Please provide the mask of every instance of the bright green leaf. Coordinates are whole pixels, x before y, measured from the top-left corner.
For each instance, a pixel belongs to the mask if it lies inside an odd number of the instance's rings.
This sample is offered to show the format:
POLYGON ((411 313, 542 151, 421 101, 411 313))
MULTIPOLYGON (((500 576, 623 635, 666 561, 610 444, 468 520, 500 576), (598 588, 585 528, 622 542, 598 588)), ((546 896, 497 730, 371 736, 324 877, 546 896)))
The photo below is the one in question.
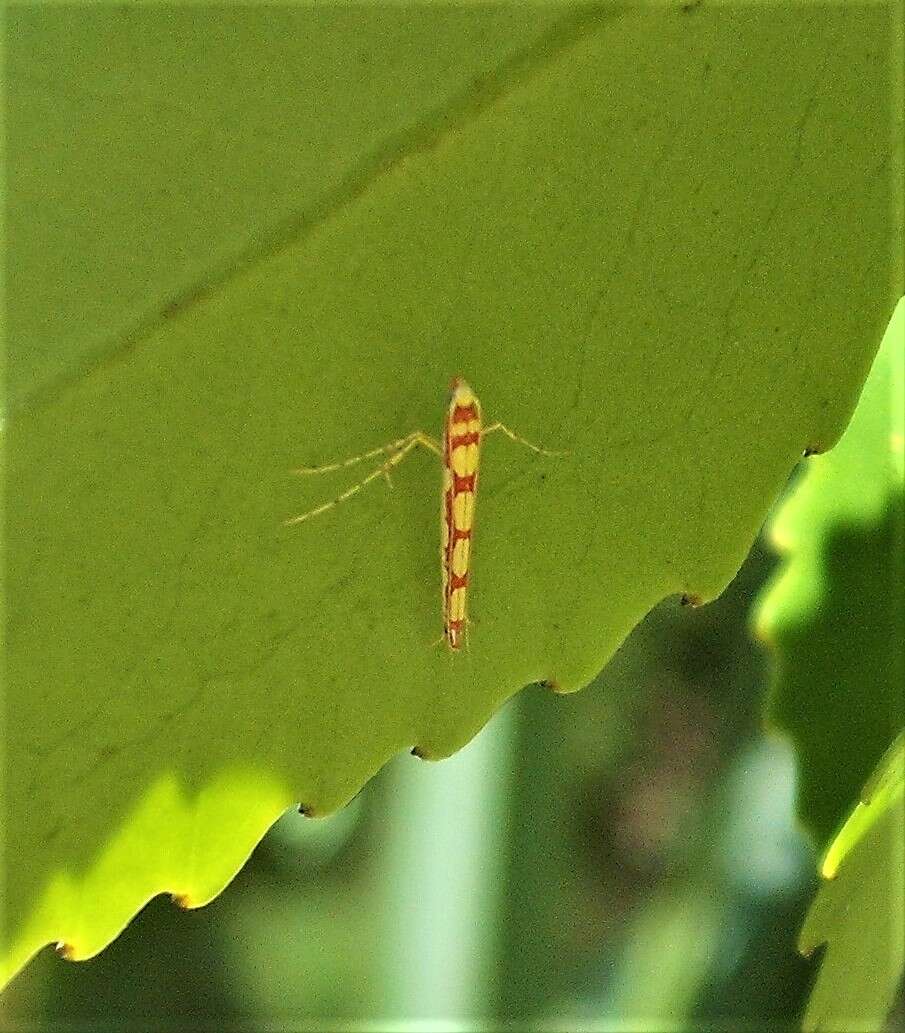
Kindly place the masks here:
POLYGON ((592 679, 633 625, 665 594, 715 597, 738 569, 770 504, 805 447, 832 445, 849 416, 892 301, 890 197, 899 158, 881 144, 890 115, 888 15, 884 8, 527 7, 303 7, 191 8, 12 8, 13 64, 6 127, 12 146, 11 362, 21 394, 8 427, 7 687, 5 973, 15 972, 44 942, 61 940, 74 958, 98 952, 151 895, 168 891, 197 906, 221 891, 267 827, 295 799, 323 813, 342 805, 392 754, 416 744, 433 758, 454 752, 521 686, 544 678, 575 690, 592 679), (454 657, 438 647, 438 468, 433 456, 413 455, 393 476, 307 525, 284 529, 283 520, 348 487, 355 474, 294 480, 288 468, 367 450, 418 427, 436 433, 450 375, 467 375, 493 418, 570 456, 544 459, 496 438, 485 447, 468 651, 454 657))
POLYGON ((890 808, 900 804, 903 790, 903 762, 905 758, 905 732, 901 732, 896 740, 889 748, 862 793, 861 798, 832 842, 821 862, 821 874, 826 879, 834 879, 845 857, 867 833, 872 825, 890 808))
POLYGON ((901 302, 890 323, 852 421, 838 445, 826 455, 810 458, 805 472, 773 519, 771 537, 784 556, 779 572, 762 599, 756 619, 759 633, 773 646, 776 670, 768 717, 775 726, 793 739, 799 755, 799 815, 823 847, 857 799, 861 785, 905 721, 901 689, 905 681, 905 606, 901 590, 905 573, 905 480, 903 476, 903 369, 905 365, 905 301, 901 302))
POLYGON ((825 878, 810 911, 799 942, 803 952, 810 954, 820 945, 826 946, 804 1020, 804 1029, 827 1033, 882 1029, 905 969, 905 736, 901 736, 879 766, 869 787, 831 847, 823 866, 825 878))

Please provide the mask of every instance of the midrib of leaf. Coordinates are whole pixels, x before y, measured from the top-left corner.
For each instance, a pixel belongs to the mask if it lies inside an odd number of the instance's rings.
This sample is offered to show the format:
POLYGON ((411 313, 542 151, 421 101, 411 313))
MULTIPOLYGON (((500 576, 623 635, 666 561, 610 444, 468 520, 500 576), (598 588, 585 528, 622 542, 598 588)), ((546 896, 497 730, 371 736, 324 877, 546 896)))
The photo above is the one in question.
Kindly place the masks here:
POLYGON ((244 246, 228 259, 192 281, 161 306, 156 306, 146 315, 72 366, 60 371, 12 407, 11 412, 43 408, 72 385, 96 370, 120 362, 157 332, 169 320, 222 291, 277 254, 310 237, 360 199, 379 181, 397 170, 410 158, 442 148, 445 142, 459 134, 507 95, 527 87, 545 69, 565 59, 571 50, 596 31, 600 25, 623 15, 626 9, 622 4, 613 6, 589 5, 573 9, 530 45, 514 53, 494 69, 478 77, 455 94, 448 103, 437 108, 405 130, 391 134, 367 156, 356 163, 334 188, 309 205, 294 210, 269 225, 254 229, 244 246))

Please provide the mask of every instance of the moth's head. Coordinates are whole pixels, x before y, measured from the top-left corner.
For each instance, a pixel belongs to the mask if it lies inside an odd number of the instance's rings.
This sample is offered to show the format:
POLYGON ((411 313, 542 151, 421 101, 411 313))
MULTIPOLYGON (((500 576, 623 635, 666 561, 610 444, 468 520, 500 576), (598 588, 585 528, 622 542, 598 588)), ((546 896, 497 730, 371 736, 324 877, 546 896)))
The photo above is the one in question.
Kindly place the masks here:
POLYGON ((469 385, 463 378, 456 376, 450 381, 450 387, 453 403, 457 406, 467 406, 473 403, 475 399, 474 393, 469 385))

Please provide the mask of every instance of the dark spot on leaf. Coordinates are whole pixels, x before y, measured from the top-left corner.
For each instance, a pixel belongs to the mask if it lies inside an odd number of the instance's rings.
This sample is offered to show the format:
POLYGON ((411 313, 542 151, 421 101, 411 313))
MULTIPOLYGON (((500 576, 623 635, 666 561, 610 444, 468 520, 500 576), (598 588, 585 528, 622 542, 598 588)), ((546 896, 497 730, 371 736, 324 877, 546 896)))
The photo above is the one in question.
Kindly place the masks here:
POLYGON ((170 299, 161 309, 161 318, 168 319, 175 316, 203 298, 208 292, 207 287, 203 285, 199 285, 182 295, 170 299))

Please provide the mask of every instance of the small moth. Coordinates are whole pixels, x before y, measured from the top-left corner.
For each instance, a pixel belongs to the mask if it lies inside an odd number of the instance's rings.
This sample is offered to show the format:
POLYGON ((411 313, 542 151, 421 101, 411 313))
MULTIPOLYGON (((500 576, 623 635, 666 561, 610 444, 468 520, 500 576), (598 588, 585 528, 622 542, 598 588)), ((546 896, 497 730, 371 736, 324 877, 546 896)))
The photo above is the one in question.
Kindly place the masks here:
POLYGON ((467 615, 467 592, 482 432, 480 403, 467 383, 459 377, 452 382, 452 395, 444 422, 443 445, 444 477, 441 522, 441 564, 444 634, 449 647, 455 650, 462 645, 467 615))
POLYGON ((420 430, 367 452, 321 466, 299 468, 292 472, 305 475, 334 472, 380 456, 388 457, 364 478, 333 499, 286 521, 286 525, 298 524, 318 515, 345 501, 382 475, 389 481, 391 471, 418 445, 440 456, 443 462, 443 484, 441 514, 441 568, 443 635, 450 650, 458 650, 464 645, 467 622, 467 602, 481 446, 484 437, 499 431, 515 442, 543 455, 561 455, 527 441, 499 421, 483 428, 479 400, 467 382, 459 376, 450 382, 451 395, 444 420, 442 444, 420 430))

